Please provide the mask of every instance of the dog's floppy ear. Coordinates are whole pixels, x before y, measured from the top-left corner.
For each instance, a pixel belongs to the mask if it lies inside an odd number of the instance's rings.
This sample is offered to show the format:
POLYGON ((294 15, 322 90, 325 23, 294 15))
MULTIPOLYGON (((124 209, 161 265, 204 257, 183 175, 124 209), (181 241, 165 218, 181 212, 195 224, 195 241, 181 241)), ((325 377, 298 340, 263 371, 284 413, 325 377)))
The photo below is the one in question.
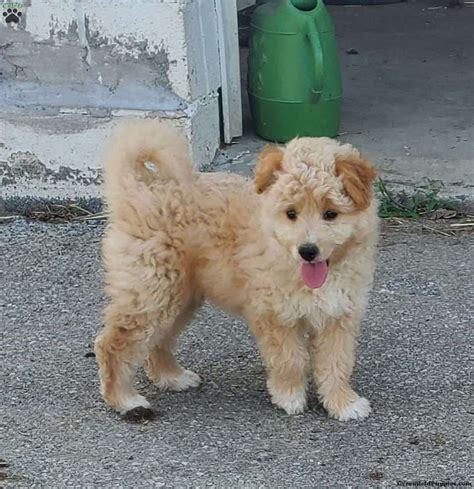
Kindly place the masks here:
POLYGON ((255 171, 254 183, 256 191, 259 194, 263 192, 276 181, 276 172, 282 168, 283 152, 278 146, 266 146, 260 153, 258 157, 258 162, 255 171))
POLYGON ((365 159, 352 155, 347 156, 341 156, 336 158, 336 175, 340 177, 343 185, 346 192, 360 210, 368 208, 372 199, 373 189, 372 185, 377 175, 377 173, 372 163, 365 159))

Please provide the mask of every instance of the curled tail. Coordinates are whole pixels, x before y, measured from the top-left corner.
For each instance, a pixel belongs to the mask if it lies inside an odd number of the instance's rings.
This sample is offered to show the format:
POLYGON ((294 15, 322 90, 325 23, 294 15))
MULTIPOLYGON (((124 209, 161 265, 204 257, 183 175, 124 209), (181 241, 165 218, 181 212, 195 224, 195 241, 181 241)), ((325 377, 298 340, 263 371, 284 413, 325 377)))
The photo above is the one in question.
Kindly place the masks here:
POLYGON ((186 138, 168 123, 158 120, 145 119, 126 123, 120 127, 110 141, 104 159, 104 180, 105 198, 111 212, 125 198, 144 196, 151 184, 157 180, 164 183, 171 180, 183 183, 192 182, 194 174, 189 154, 189 148, 186 138))

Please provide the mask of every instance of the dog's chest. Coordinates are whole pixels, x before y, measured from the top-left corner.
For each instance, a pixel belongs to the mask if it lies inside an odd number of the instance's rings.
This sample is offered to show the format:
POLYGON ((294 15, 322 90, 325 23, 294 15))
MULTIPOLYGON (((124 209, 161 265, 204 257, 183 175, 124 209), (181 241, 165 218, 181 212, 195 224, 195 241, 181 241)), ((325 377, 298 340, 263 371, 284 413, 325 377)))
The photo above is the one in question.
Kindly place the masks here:
POLYGON ((303 289, 288 295, 283 294, 279 303, 277 314, 284 323, 291 324, 297 321, 304 320, 318 328, 331 319, 335 319, 352 314, 354 307, 354 300, 346 290, 334 283, 327 283, 323 288, 312 291, 303 289))

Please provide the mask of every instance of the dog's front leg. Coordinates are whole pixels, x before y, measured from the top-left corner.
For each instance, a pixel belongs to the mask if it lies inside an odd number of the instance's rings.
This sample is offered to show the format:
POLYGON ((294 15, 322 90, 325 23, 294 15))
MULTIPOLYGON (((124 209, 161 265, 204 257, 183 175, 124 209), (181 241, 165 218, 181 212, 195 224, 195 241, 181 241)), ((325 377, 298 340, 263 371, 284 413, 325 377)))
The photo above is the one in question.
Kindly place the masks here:
POLYGON ((354 357, 356 342, 357 323, 352 317, 345 317, 338 320, 334 320, 325 325, 322 329, 312 333, 310 341, 310 347, 314 378, 323 405, 328 412, 330 416, 342 421, 346 421, 350 419, 361 419, 367 417, 371 411, 370 405, 367 399, 361 397, 350 387, 350 380, 354 364, 354 357))
POLYGON ((251 329, 257 341, 267 369, 267 386, 273 403, 285 410, 289 414, 297 414, 304 411, 307 404, 306 399, 307 369, 309 361, 308 349, 303 335, 303 331, 299 325, 283 326, 272 315, 253 319, 250 323, 251 329))

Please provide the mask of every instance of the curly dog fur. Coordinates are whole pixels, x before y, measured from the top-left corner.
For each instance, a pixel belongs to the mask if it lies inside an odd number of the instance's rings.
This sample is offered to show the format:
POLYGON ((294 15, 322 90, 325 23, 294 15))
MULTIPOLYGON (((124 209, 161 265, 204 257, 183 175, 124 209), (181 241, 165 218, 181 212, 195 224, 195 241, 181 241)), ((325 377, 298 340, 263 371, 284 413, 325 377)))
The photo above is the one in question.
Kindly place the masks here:
POLYGON ((123 414, 150 410, 150 404, 134 389, 133 380, 136 367, 144 365, 149 378, 160 387, 179 390, 199 385, 199 376, 179 365, 173 353, 177 338, 204 300, 245 318, 257 341, 267 369, 267 386, 273 402, 290 414, 302 412, 306 406, 306 386, 310 367, 322 403, 330 415, 341 420, 366 417, 370 411, 370 404, 350 387, 358 327, 365 310, 374 272, 376 242, 378 233, 377 204, 371 192, 376 170, 351 146, 326 138, 297 138, 283 147, 268 147, 260 153, 253 182, 233 174, 193 172, 185 139, 163 121, 135 121, 120 129, 110 143, 105 160, 105 196, 111 216, 103 246, 108 302, 105 312, 105 325, 95 342, 102 394, 107 404, 123 414), (323 282, 315 288, 309 287, 302 270, 306 268, 311 275, 318 266, 322 271, 317 278, 323 282), (301 246, 309 243, 317 255, 315 259, 302 259, 301 246))

